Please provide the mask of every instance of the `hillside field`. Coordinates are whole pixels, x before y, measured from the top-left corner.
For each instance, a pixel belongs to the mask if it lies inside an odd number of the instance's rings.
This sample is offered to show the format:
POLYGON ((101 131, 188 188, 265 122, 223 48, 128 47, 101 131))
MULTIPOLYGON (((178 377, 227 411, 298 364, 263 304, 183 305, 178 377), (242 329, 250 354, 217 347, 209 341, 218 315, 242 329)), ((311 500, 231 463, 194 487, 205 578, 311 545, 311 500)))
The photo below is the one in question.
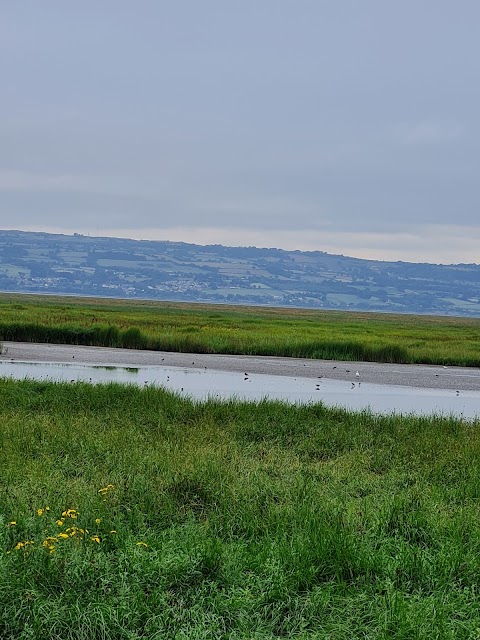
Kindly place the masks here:
POLYGON ((438 264, 378 261, 331 254, 321 251, 289 251, 271 248, 199 245, 180 242, 136 240, 121 238, 0 230, 0 290, 10 292, 158 300, 272 306, 276 307, 448 315, 480 318, 480 264, 438 264))

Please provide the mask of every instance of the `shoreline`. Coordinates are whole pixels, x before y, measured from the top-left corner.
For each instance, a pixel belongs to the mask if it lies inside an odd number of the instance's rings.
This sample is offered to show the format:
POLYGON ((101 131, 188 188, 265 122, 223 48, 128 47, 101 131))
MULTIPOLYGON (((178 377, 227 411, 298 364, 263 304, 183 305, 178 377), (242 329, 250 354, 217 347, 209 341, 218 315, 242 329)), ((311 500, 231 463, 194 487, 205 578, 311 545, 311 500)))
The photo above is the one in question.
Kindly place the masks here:
POLYGON ((342 380, 418 388, 480 391, 480 369, 474 368, 432 365, 421 365, 319 360, 280 357, 218 354, 199 354, 73 345, 60 345, 45 343, 24 343, 3 341, 5 352, 0 359, 5 361, 77 363, 95 365, 120 365, 136 367, 147 366, 184 367, 230 372, 243 372, 302 378, 342 380))

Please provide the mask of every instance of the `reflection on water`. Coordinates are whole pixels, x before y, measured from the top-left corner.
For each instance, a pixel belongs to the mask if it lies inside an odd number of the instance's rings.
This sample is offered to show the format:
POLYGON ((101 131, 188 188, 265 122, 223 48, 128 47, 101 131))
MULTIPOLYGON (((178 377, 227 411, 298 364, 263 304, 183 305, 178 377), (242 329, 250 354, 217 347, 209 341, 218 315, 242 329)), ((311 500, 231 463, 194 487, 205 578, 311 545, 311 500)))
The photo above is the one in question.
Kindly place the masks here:
POLYGON ((276 376, 174 367, 159 367, 155 366, 131 367, 61 363, 17 362, 0 361, 0 376, 18 379, 28 378, 38 380, 102 383, 109 382, 132 383, 141 386, 149 385, 160 386, 196 399, 205 399, 209 397, 224 399, 235 397, 244 400, 278 399, 294 403, 322 402, 329 406, 339 406, 354 410, 362 410, 368 408, 377 413, 390 413, 443 414, 471 419, 480 416, 480 392, 416 388, 343 381, 323 378, 297 378, 285 376, 276 376))

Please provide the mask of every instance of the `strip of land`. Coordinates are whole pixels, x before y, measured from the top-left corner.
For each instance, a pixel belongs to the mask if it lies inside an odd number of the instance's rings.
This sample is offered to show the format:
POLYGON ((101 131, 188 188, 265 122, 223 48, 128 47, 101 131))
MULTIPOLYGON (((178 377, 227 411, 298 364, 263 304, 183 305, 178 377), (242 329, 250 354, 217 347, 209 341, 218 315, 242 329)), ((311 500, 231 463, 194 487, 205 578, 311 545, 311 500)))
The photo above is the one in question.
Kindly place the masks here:
POLYGON ((480 369, 476 368, 434 366, 430 365, 404 365, 384 363, 336 361, 278 357, 183 353, 99 347, 12 342, 11 342, 4 342, 4 354, 0 357, 4 360, 36 362, 75 362, 96 365, 155 366, 196 368, 232 372, 242 372, 312 378, 325 378, 412 387, 457 390, 480 390, 480 369))
POLYGON ((164 303, 147 301, 86 299, 34 296, 14 296, 0 295, 0 341, 77 345, 186 353, 221 354, 332 360, 431 365, 480 368, 480 319, 473 319, 343 312, 164 303))

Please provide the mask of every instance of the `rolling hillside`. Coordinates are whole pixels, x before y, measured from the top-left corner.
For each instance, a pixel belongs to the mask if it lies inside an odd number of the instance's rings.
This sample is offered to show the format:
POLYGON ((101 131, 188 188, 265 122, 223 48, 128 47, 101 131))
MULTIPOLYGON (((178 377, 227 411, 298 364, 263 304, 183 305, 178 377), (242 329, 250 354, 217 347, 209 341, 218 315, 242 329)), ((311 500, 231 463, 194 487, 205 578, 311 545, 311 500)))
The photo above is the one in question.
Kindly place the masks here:
POLYGON ((0 231, 0 291, 10 291, 186 301, 220 302, 329 309, 403 312, 451 315, 480 316, 480 266, 476 264, 442 265, 375 261, 329 254, 321 251, 307 252, 251 247, 204 246, 168 241, 139 241, 126 239, 11 231, 0 231))

